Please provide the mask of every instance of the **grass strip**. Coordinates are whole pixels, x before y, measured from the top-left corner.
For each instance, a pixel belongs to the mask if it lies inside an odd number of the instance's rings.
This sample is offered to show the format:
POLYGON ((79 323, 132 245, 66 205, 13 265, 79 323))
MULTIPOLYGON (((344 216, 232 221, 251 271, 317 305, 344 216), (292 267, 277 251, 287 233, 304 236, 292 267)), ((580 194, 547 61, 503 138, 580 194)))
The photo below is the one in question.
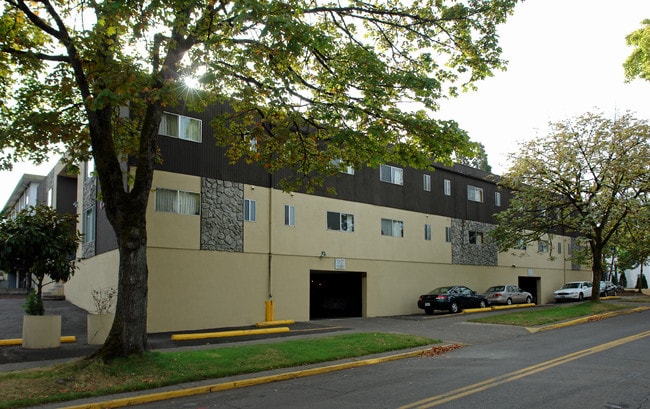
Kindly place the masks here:
POLYGON ((434 344, 441 341, 407 334, 381 333, 357 333, 318 338, 295 340, 253 345, 205 349, 191 351, 147 352, 144 356, 116 360, 109 364, 82 359, 48 367, 0 374, 0 409, 24 407, 132 391, 144 390, 187 382, 218 378, 343 359, 434 344))
POLYGON ((469 321, 483 323, 528 326, 534 326, 550 324, 581 317, 624 309, 628 309, 629 307, 611 303, 600 303, 586 302, 584 303, 560 305, 551 307, 537 308, 533 310, 524 311, 478 318, 469 320, 469 321))

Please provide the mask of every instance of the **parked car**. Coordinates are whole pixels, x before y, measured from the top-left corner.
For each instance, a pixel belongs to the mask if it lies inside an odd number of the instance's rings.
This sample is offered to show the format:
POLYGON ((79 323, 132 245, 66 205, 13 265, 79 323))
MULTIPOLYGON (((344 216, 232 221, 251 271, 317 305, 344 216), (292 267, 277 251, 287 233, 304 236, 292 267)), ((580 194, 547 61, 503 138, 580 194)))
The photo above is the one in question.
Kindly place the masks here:
POLYGON ((519 287, 515 285, 496 285, 488 288, 483 295, 486 297, 489 304, 503 304, 508 305, 522 303, 530 303, 532 300, 532 294, 523 290, 519 287))
POLYGON ((483 295, 476 292, 465 286, 446 286, 437 288, 424 295, 419 296, 417 304, 419 308, 424 309, 425 313, 430 315, 434 313, 434 310, 446 310, 455 313, 467 308, 484 308, 488 306, 487 298, 483 295))
POLYGON ((581 301, 585 298, 591 297, 592 291, 592 283, 588 281, 577 281, 567 283, 560 289, 556 290, 554 293, 554 298, 556 302, 561 302, 567 300, 577 300, 581 301))
POLYGON ((616 285, 615 285, 610 281, 601 281, 600 284, 600 296, 613 296, 617 295, 618 289, 616 285))

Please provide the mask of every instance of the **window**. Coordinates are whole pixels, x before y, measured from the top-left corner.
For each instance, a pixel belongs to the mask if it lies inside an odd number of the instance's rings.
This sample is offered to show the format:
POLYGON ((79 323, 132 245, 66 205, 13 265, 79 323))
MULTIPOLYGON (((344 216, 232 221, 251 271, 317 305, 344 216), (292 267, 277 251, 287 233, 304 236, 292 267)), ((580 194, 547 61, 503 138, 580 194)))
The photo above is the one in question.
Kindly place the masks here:
POLYGON ((395 220, 381 218, 381 234, 383 235, 397 237, 404 237, 404 229, 403 222, 395 220))
POLYGON ((256 221, 256 202, 255 200, 245 199, 244 202, 244 220, 247 221, 252 221, 250 222, 256 221))
POLYGON ((200 194, 191 192, 158 188, 156 189, 155 204, 155 211, 192 215, 200 215, 200 194))
POLYGON ((424 174, 423 177, 423 189, 426 191, 431 191, 431 176, 427 174, 424 174))
POLYGON ((83 243, 89 243, 95 241, 95 208, 94 206, 85 210, 84 214, 83 233, 84 237, 83 238, 83 243))
POLYGON ((284 224, 288 226, 295 226, 295 207, 292 205, 285 205, 284 208, 284 224))
POLYGON ((201 142, 202 138, 202 121, 198 119, 188 117, 164 112, 160 122, 159 133, 163 135, 197 142, 201 142))
POLYGON ((95 170, 95 166, 94 159, 91 159, 85 162, 85 178, 88 179, 92 178, 94 175, 95 170))
POLYGON ((557 253, 560 254, 562 253, 562 242, 558 242, 557 245, 557 253))
POLYGON ((445 241, 447 242, 451 242, 452 240, 451 227, 445 227, 445 241))
POLYGON ((427 240, 431 240, 431 225, 429 224, 425 224, 424 227, 424 239, 427 240))
POLYGON ((342 160, 340 159, 335 159, 329 162, 334 166, 334 167, 339 169, 339 172, 350 175, 354 175, 355 173, 354 168, 350 165, 344 165, 342 160))
POLYGON ((467 188, 468 200, 476 202, 483 202, 483 189, 468 184, 467 188))
POLYGON ((380 179, 381 181, 395 184, 399 185, 403 185, 403 169, 387 165, 380 165, 380 179))
POLYGON ((52 207, 53 205, 53 192, 52 188, 49 188, 47 192, 47 206, 52 207))
POLYGON ((548 252, 549 248, 548 247, 548 242, 540 240, 539 242, 538 240, 538 252, 540 253, 544 253, 548 252))
POLYGON ((444 195, 447 196, 451 196, 451 181, 448 179, 444 179, 443 190, 444 195))
POLYGON ((495 192, 495 206, 500 207, 501 205, 501 197, 500 192, 495 192))
POLYGON ((354 216, 350 214, 341 213, 335 212, 327 212, 327 230, 335 230, 347 232, 354 232, 354 216))
POLYGON ((469 243, 472 244, 482 244, 483 242, 483 233, 481 232, 473 231, 469 231, 469 243))
POLYGON ((515 245, 514 249, 521 250, 526 250, 527 246, 526 247, 526 242, 522 239, 518 239, 516 244, 515 245))

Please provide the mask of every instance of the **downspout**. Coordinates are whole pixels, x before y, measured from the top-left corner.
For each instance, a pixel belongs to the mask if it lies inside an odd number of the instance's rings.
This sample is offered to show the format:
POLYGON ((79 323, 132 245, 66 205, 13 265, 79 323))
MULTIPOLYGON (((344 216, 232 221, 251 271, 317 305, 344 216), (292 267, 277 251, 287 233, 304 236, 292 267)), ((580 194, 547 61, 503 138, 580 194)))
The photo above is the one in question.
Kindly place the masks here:
POLYGON ((265 318, 267 322, 274 321, 274 309, 272 297, 272 255, 273 237, 272 233, 273 207, 273 177, 270 173, 269 178, 270 184, 269 188, 268 227, 268 252, 267 279, 268 299, 266 302, 266 311, 265 318))

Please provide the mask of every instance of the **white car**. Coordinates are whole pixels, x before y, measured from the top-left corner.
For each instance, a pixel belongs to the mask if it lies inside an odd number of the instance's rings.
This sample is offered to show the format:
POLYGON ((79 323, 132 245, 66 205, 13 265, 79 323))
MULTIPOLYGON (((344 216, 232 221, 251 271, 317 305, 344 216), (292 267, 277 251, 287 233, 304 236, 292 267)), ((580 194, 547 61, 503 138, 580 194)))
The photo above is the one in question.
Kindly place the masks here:
POLYGON ((560 289, 556 290, 554 293, 554 298, 556 302, 561 302, 567 300, 576 300, 581 301, 586 298, 590 298, 592 294, 592 283, 588 281, 577 281, 567 283, 560 289))

